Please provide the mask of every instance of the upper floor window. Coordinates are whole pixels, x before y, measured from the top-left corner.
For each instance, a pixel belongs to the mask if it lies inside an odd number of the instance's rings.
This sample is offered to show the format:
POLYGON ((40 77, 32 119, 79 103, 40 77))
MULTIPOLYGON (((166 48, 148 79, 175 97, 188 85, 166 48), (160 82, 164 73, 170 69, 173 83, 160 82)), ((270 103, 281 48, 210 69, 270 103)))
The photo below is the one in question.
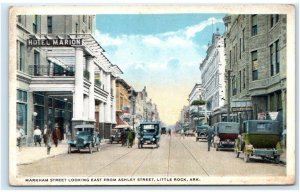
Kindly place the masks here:
POLYGON ((242 81, 241 70, 240 72, 239 70, 239 92, 241 92, 242 88, 241 89, 242 81))
POLYGON ((85 15, 83 15, 83 22, 86 23, 87 23, 87 16, 85 15))
POLYGON ((38 17, 36 14, 34 18, 33 29, 33 33, 35 33, 36 34, 38 30, 38 17))
POLYGON ((36 76, 40 75, 41 71, 40 66, 40 53, 36 51, 34 51, 34 75, 36 76))
POLYGON ((272 14, 271 16, 271 20, 270 25, 271 23, 270 27, 272 28, 279 20, 279 15, 277 14, 272 14))
POLYGON ((280 72, 280 59, 279 44, 279 40, 276 41, 276 42, 270 45, 270 74, 272 77, 275 73, 276 74, 280 72))
POLYGON ((276 62, 276 73, 279 73, 280 71, 280 50, 279 45, 279 41, 278 39, 275 43, 275 47, 276 53, 275 52, 276 62))
POLYGON ((270 75, 273 76, 274 74, 275 59, 274 49, 274 45, 272 44, 270 47, 270 75))
POLYGON ((24 43, 23 43, 19 41, 17 41, 17 59, 18 57, 17 64, 17 70, 22 71, 24 72, 25 70, 25 47, 24 43))
POLYGON ((257 19, 257 15, 252 15, 251 18, 251 26, 252 24, 251 31, 251 35, 253 36, 257 35, 258 31, 257 19))
POLYGON ((241 55, 242 45, 242 39, 240 37, 240 41, 239 44, 240 42, 239 47, 239 59, 241 59, 241 55))
POLYGON ((243 70, 243 89, 245 89, 246 80, 246 76, 245 67, 243 70))
POLYGON ((48 33, 52 33, 53 32, 52 25, 53 25, 52 16, 47 16, 47 27, 48 33))
POLYGON ((21 15, 17 15, 17 21, 18 23, 22 23, 22 16, 21 15))
POLYGON ((245 27, 242 32, 242 39, 243 47, 243 51, 245 51, 245 27))
POLYGON ((252 79, 253 81, 258 79, 258 66, 259 68, 257 56, 257 51, 252 51, 254 52, 251 52, 252 68, 252 79))

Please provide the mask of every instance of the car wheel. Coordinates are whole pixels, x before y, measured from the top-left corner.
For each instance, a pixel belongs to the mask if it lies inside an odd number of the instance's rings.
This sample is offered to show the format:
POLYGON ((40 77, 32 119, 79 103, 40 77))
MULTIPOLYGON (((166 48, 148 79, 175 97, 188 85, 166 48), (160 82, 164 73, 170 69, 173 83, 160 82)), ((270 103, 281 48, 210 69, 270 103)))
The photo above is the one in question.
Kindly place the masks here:
POLYGON ((278 164, 280 163, 280 155, 277 155, 275 158, 275 163, 278 164))
POLYGON ((69 143, 68 148, 68 154, 72 153, 71 152, 71 145, 69 143))
POLYGON ((89 152, 91 155, 92 151, 92 145, 90 143, 88 149, 89 147, 89 152))
POLYGON ((244 160, 246 163, 249 162, 250 158, 250 155, 248 154, 244 154, 244 160))
POLYGON ((240 158, 239 157, 240 152, 237 150, 235 150, 236 156, 236 158, 240 158))
POLYGON ((111 140, 110 138, 110 144, 114 143, 113 142, 112 138, 111 140))

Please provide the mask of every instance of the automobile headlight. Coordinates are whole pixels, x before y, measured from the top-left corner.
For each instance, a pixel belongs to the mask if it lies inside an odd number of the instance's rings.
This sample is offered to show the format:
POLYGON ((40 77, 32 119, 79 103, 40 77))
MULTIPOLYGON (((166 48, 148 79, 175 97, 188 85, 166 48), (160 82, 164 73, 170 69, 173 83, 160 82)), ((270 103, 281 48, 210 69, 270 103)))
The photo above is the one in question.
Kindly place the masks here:
POLYGON ((153 141, 155 141, 155 138, 152 138, 153 141))
POLYGON ((88 142, 84 141, 83 143, 86 144, 88 142))
POLYGON ((74 144, 76 144, 76 140, 75 139, 74 144))

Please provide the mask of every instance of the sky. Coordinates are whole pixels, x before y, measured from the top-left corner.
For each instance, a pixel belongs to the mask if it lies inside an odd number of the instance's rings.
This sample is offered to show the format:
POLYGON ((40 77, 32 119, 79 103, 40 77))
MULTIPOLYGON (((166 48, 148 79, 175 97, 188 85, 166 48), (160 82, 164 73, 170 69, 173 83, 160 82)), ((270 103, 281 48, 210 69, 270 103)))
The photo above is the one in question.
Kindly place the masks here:
POLYGON ((180 112, 184 105, 188 105, 187 99, 195 84, 201 82, 199 66, 205 57, 208 45, 212 39, 212 34, 218 30, 222 35, 224 32, 224 24, 222 19, 226 14, 134 14, 128 15, 122 14, 118 14, 105 15, 96 15, 96 29, 95 36, 105 50, 105 54, 112 64, 118 65, 124 73, 120 76, 137 91, 141 91, 145 85, 149 97, 153 102, 157 104, 159 113, 161 120, 168 125, 175 124, 179 118, 180 112))

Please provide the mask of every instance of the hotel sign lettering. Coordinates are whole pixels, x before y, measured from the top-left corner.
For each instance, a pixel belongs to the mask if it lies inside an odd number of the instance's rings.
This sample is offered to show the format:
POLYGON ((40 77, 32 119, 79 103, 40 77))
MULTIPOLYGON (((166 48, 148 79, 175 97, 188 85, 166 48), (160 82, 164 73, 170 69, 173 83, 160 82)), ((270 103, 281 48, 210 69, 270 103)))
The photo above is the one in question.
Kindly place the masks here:
POLYGON ((82 45, 82 39, 28 39, 27 42, 27 46, 75 46, 82 45))

